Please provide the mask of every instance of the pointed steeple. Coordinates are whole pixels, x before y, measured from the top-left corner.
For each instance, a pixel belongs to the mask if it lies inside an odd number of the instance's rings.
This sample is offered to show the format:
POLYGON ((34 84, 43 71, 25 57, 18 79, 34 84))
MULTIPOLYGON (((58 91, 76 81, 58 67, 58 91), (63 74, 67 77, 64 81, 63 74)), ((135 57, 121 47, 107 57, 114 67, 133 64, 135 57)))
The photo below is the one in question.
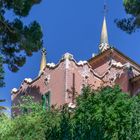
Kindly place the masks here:
POLYGON ((101 35, 100 44, 105 43, 109 44, 108 43, 108 35, 107 28, 106 19, 104 15, 104 18, 102 28, 101 35))
POLYGON ((106 15, 107 9, 106 8, 106 4, 104 4, 104 16, 102 28, 100 42, 99 48, 100 52, 102 52, 108 49, 109 48, 110 48, 108 41, 108 34, 106 20, 106 15))
POLYGON ((39 76, 43 71, 43 70, 46 66, 46 49, 44 47, 42 50, 42 56, 40 66, 39 76))

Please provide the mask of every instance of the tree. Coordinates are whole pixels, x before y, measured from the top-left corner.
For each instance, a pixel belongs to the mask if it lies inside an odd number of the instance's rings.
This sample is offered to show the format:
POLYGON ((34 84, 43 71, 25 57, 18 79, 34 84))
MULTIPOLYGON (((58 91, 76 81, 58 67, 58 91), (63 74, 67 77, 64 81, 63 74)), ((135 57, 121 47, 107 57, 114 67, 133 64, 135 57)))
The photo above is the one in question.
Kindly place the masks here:
POLYGON ((0 87, 3 87, 4 85, 4 76, 3 63, 1 55, 0 58, 0 87))
MULTIPOLYGON (((5 114, 4 113, 3 111, 6 110, 6 107, 2 106, 0 106, 0 117, 5 114)), ((3 102, 5 102, 5 100, 0 99, 0 103, 3 102)))
MULTIPOLYGON (((32 56, 33 53, 38 51, 42 46, 42 33, 40 25, 35 21, 34 21, 28 25, 24 25, 22 21, 22 17, 27 17, 32 7, 37 4, 41 2, 41 0, 1 0, 0 3, 0 55, 1 55, 3 59, 3 63, 8 65, 8 68, 13 72, 17 72, 21 66, 22 67, 25 64, 27 55, 28 56, 32 56), (6 19, 6 13, 10 11, 11 12, 13 12, 15 19, 12 20, 6 19)), ((1 71, 1 66, 0 69, 1 71)))
POLYGON ((23 140, 21 139, 28 140, 73 140, 124 140, 139 140, 140 138, 140 96, 131 97, 127 94, 122 92, 118 86, 116 86, 113 88, 107 87, 94 92, 90 87, 85 87, 82 93, 76 100, 76 108, 72 110, 67 106, 67 104, 59 108, 53 107, 44 110, 41 103, 37 103, 32 101, 31 97, 24 97, 18 107, 21 113, 17 116, 14 116, 11 120, 3 115, 0 119, 0 139, 5 140, 23 140), (26 111, 24 110, 26 107, 26 111))
POLYGON ((73 122, 74 130, 74 135, 73 139, 80 140, 84 140, 86 139, 91 140, 95 139, 96 140, 111 140, 109 139, 118 140, 122 140, 131 139, 135 140, 139 139, 140 135, 139 136, 140 130, 140 112, 138 108, 139 108, 139 101, 140 101, 138 97, 132 97, 132 98, 127 94, 122 92, 119 87, 115 86, 117 87, 111 88, 105 88, 98 91, 92 91, 89 87, 85 88, 84 87, 83 93, 77 100, 77 107, 74 116, 74 124, 73 122))
POLYGON ((136 29, 140 28, 140 0, 123 0, 123 3, 126 13, 130 15, 130 17, 128 18, 124 18, 120 20, 116 19, 115 21, 118 27, 124 31, 130 34, 131 33, 135 31, 136 29))
POLYGON ((20 113, 19 112, 18 116, 14 116, 13 119, 7 124, 3 122, 7 122, 7 118, 3 118, 3 119, 2 123, 0 121, 0 139, 7 140, 7 139, 12 140, 22 140, 20 139, 29 140, 54 140, 59 139, 60 135, 60 119, 61 121, 60 111, 58 111, 58 109, 53 108, 49 109, 45 110, 44 109, 41 103, 37 102, 34 102, 32 97, 28 96, 22 97, 21 102, 21 103, 14 107, 14 109, 18 109, 20 113), (7 130, 5 133, 5 128, 9 129, 7 130), (9 124, 10 123, 10 128, 9 128, 9 124))
MULTIPOLYGON (((4 82, 4 75, 3 64, 2 57, 0 57, 0 87, 3 87, 5 83, 4 82)), ((0 106, 0 117, 2 113, 3 115, 3 110, 7 109, 6 108, 2 106, 0 106)), ((5 101, 6 100, 1 100, 0 98, 0 103, 5 101)))

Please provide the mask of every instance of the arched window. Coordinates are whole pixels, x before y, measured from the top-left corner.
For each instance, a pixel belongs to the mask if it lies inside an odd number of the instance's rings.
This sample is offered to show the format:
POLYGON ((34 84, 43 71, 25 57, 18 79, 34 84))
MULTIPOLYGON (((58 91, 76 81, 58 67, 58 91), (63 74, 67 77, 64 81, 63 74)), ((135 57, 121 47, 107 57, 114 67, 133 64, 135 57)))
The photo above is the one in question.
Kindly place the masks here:
POLYGON ((50 92, 49 90, 46 94, 42 95, 42 103, 43 109, 46 109, 50 107, 50 92))

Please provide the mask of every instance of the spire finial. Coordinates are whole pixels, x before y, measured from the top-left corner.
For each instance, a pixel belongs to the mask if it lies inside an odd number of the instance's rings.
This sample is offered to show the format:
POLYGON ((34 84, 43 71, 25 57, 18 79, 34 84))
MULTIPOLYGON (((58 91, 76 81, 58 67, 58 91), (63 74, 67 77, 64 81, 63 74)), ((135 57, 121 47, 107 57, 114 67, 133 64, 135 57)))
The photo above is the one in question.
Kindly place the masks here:
POLYGON ((109 48, 110 48, 108 41, 108 35, 107 28, 106 19, 107 7, 106 0, 104 0, 104 16, 102 28, 101 35, 100 43, 99 48, 100 52, 102 52, 108 49, 109 48))
POLYGON ((42 54, 42 56, 40 66, 39 76, 41 74, 46 66, 46 49, 44 48, 42 48, 42 52, 41 50, 42 54))
POLYGON ((108 11, 107 7, 107 3, 106 0, 104 0, 104 17, 106 17, 108 11))

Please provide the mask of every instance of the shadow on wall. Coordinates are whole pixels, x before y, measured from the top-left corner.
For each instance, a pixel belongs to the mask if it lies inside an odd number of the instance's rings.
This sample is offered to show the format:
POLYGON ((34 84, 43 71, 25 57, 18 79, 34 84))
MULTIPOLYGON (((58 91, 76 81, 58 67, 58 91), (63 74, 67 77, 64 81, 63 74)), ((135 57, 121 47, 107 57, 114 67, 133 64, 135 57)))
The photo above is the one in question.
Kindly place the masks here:
POLYGON ((15 115, 20 114, 20 113, 19 109, 14 106, 19 106, 22 102, 22 97, 25 96, 29 96, 33 97, 33 99, 32 97, 33 101, 37 102, 42 103, 42 94, 41 94, 39 86, 29 86, 24 90, 20 91, 17 96, 13 99, 12 103, 12 107, 11 112, 13 117, 13 113, 15 115))

